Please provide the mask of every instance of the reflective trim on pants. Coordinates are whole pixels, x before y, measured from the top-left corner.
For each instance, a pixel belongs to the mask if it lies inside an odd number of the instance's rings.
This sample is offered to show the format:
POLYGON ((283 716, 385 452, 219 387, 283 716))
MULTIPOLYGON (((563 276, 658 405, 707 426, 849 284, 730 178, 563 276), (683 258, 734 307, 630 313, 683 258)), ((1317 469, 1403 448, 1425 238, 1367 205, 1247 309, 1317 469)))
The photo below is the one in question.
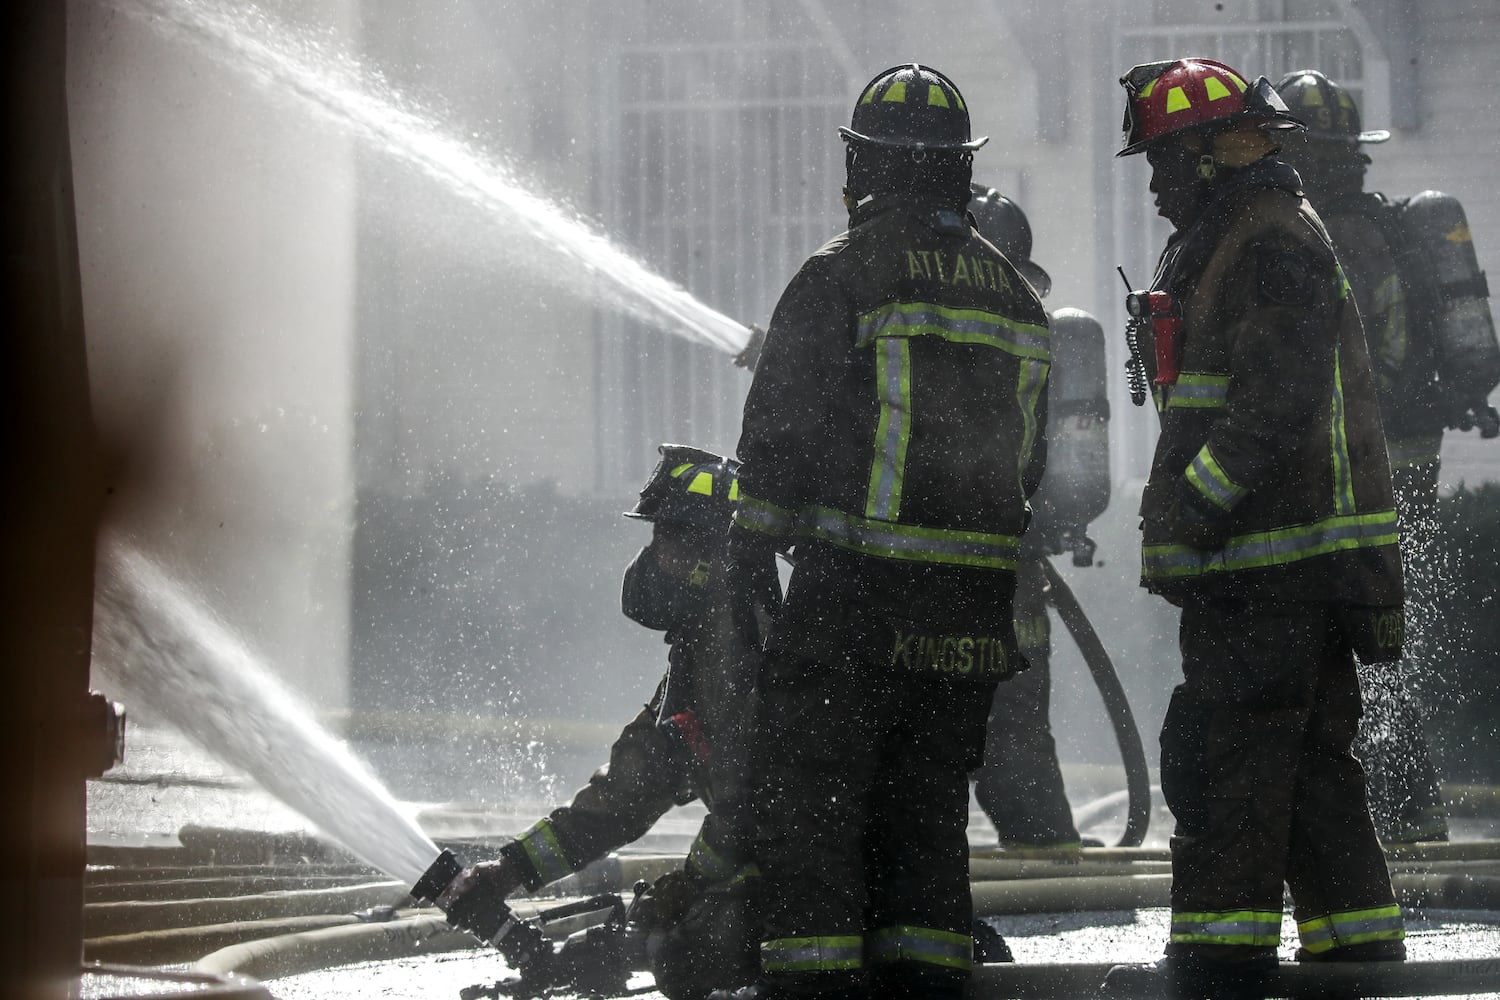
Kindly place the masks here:
POLYGON ((972 968, 973 936, 923 927, 897 925, 870 933, 867 955, 871 964, 883 964, 904 961, 926 963, 966 971, 972 968))
POLYGON ((1298 922, 1298 931, 1302 946, 1310 954, 1326 953, 1336 948, 1374 941, 1405 939, 1404 924, 1399 905, 1391 904, 1386 906, 1331 914, 1298 922))
POLYGON ((1173 913, 1170 941, 1175 944, 1208 944, 1274 947, 1279 943, 1282 913, 1278 911, 1239 910, 1233 911, 1173 913))
POLYGON ((784 938, 767 940, 761 944, 761 968, 767 974, 858 970, 863 966, 864 938, 860 935, 784 938))

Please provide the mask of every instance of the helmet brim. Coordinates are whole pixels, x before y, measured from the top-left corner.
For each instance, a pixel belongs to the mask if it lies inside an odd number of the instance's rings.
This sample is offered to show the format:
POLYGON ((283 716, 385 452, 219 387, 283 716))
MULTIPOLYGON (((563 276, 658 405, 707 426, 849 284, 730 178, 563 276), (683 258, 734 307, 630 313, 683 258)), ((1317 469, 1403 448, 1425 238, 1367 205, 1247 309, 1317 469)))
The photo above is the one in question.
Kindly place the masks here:
POLYGON ((906 140, 883 137, 875 137, 859 133, 846 126, 838 126, 838 132, 847 141, 896 148, 902 148, 944 150, 976 150, 988 143, 989 137, 984 136, 961 143, 944 143, 906 140))
MULTIPOLYGON (((1216 132, 1233 125, 1233 119, 1222 119, 1215 122, 1190 125, 1146 139, 1141 139, 1127 145, 1115 154, 1116 158, 1132 155, 1145 151, 1155 145, 1188 135, 1193 131, 1216 132)), ((1255 117, 1263 117, 1256 125, 1262 130, 1269 132, 1294 131, 1307 132, 1306 124, 1291 116, 1259 116, 1252 113, 1241 116, 1240 121, 1251 120, 1255 117)))
POLYGON ((1051 292, 1052 280, 1047 271, 1033 261, 1027 259, 1019 261, 1013 261, 1017 269, 1030 285, 1040 298, 1044 298, 1051 292))

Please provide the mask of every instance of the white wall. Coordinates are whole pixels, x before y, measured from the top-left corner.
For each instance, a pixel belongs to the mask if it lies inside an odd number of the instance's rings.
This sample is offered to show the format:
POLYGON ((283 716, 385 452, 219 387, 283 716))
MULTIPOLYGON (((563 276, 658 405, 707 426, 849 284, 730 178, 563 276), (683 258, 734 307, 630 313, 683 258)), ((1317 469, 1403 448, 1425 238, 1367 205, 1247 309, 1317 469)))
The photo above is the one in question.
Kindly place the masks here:
MULTIPOLYGON (((70 5, 70 107, 86 327, 97 418, 104 435, 122 445, 133 468, 111 500, 112 523, 201 589, 208 603, 320 709, 340 708, 345 700, 350 516, 352 208, 354 197, 348 142, 218 59, 219 48, 165 35, 126 0, 117 7, 81 0, 70 5)), ((316 7, 288 3, 282 13, 347 19, 345 0, 327 0, 316 7)))

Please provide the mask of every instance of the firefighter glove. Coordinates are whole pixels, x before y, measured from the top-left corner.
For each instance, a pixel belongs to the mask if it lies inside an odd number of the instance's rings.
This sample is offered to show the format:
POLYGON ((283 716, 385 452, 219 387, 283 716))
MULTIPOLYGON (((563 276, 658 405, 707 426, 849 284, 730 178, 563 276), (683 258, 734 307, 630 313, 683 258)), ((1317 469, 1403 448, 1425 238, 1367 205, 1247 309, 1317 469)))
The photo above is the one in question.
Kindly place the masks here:
POLYGON ((464 910, 466 897, 470 899, 504 899, 527 883, 528 877, 522 865, 503 852, 498 860, 479 863, 461 872, 437 900, 437 905, 450 915, 464 910))
POLYGON ((762 648, 763 628, 762 615, 773 612, 779 604, 780 588, 776 565, 776 541, 736 525, 731 527, 725 553, 727 564, 723 575, 731 619, 737 636, 747 649, 762 648))
POLYGON ((1224 547, 1230 535, 1231 513, 1218 507, 1191 484, 1187 478, 1178 481, 1173 502, 1168 516, 1170 537, 1199 550, 1215 551, 1224 547))

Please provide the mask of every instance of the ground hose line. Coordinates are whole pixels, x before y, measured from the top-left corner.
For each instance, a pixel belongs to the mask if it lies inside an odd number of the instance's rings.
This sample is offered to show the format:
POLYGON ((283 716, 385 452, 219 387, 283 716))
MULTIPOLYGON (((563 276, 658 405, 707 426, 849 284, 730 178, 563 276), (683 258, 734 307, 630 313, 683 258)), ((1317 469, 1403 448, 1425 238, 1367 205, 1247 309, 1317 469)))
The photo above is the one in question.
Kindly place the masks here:
POLYGON ((1115 733, 1125 771, 1128 799, 1126 827, 1117 846, 1134 848, 1143 842, 1151 816, 1151 790, 1149 768, 1140 736, 1124 691, 1110 657, 1075 596, 1050 561, 1044 558, 1042 563, 1049 590, 1049 599, 1074 640, 1095 681, 1115 733))

